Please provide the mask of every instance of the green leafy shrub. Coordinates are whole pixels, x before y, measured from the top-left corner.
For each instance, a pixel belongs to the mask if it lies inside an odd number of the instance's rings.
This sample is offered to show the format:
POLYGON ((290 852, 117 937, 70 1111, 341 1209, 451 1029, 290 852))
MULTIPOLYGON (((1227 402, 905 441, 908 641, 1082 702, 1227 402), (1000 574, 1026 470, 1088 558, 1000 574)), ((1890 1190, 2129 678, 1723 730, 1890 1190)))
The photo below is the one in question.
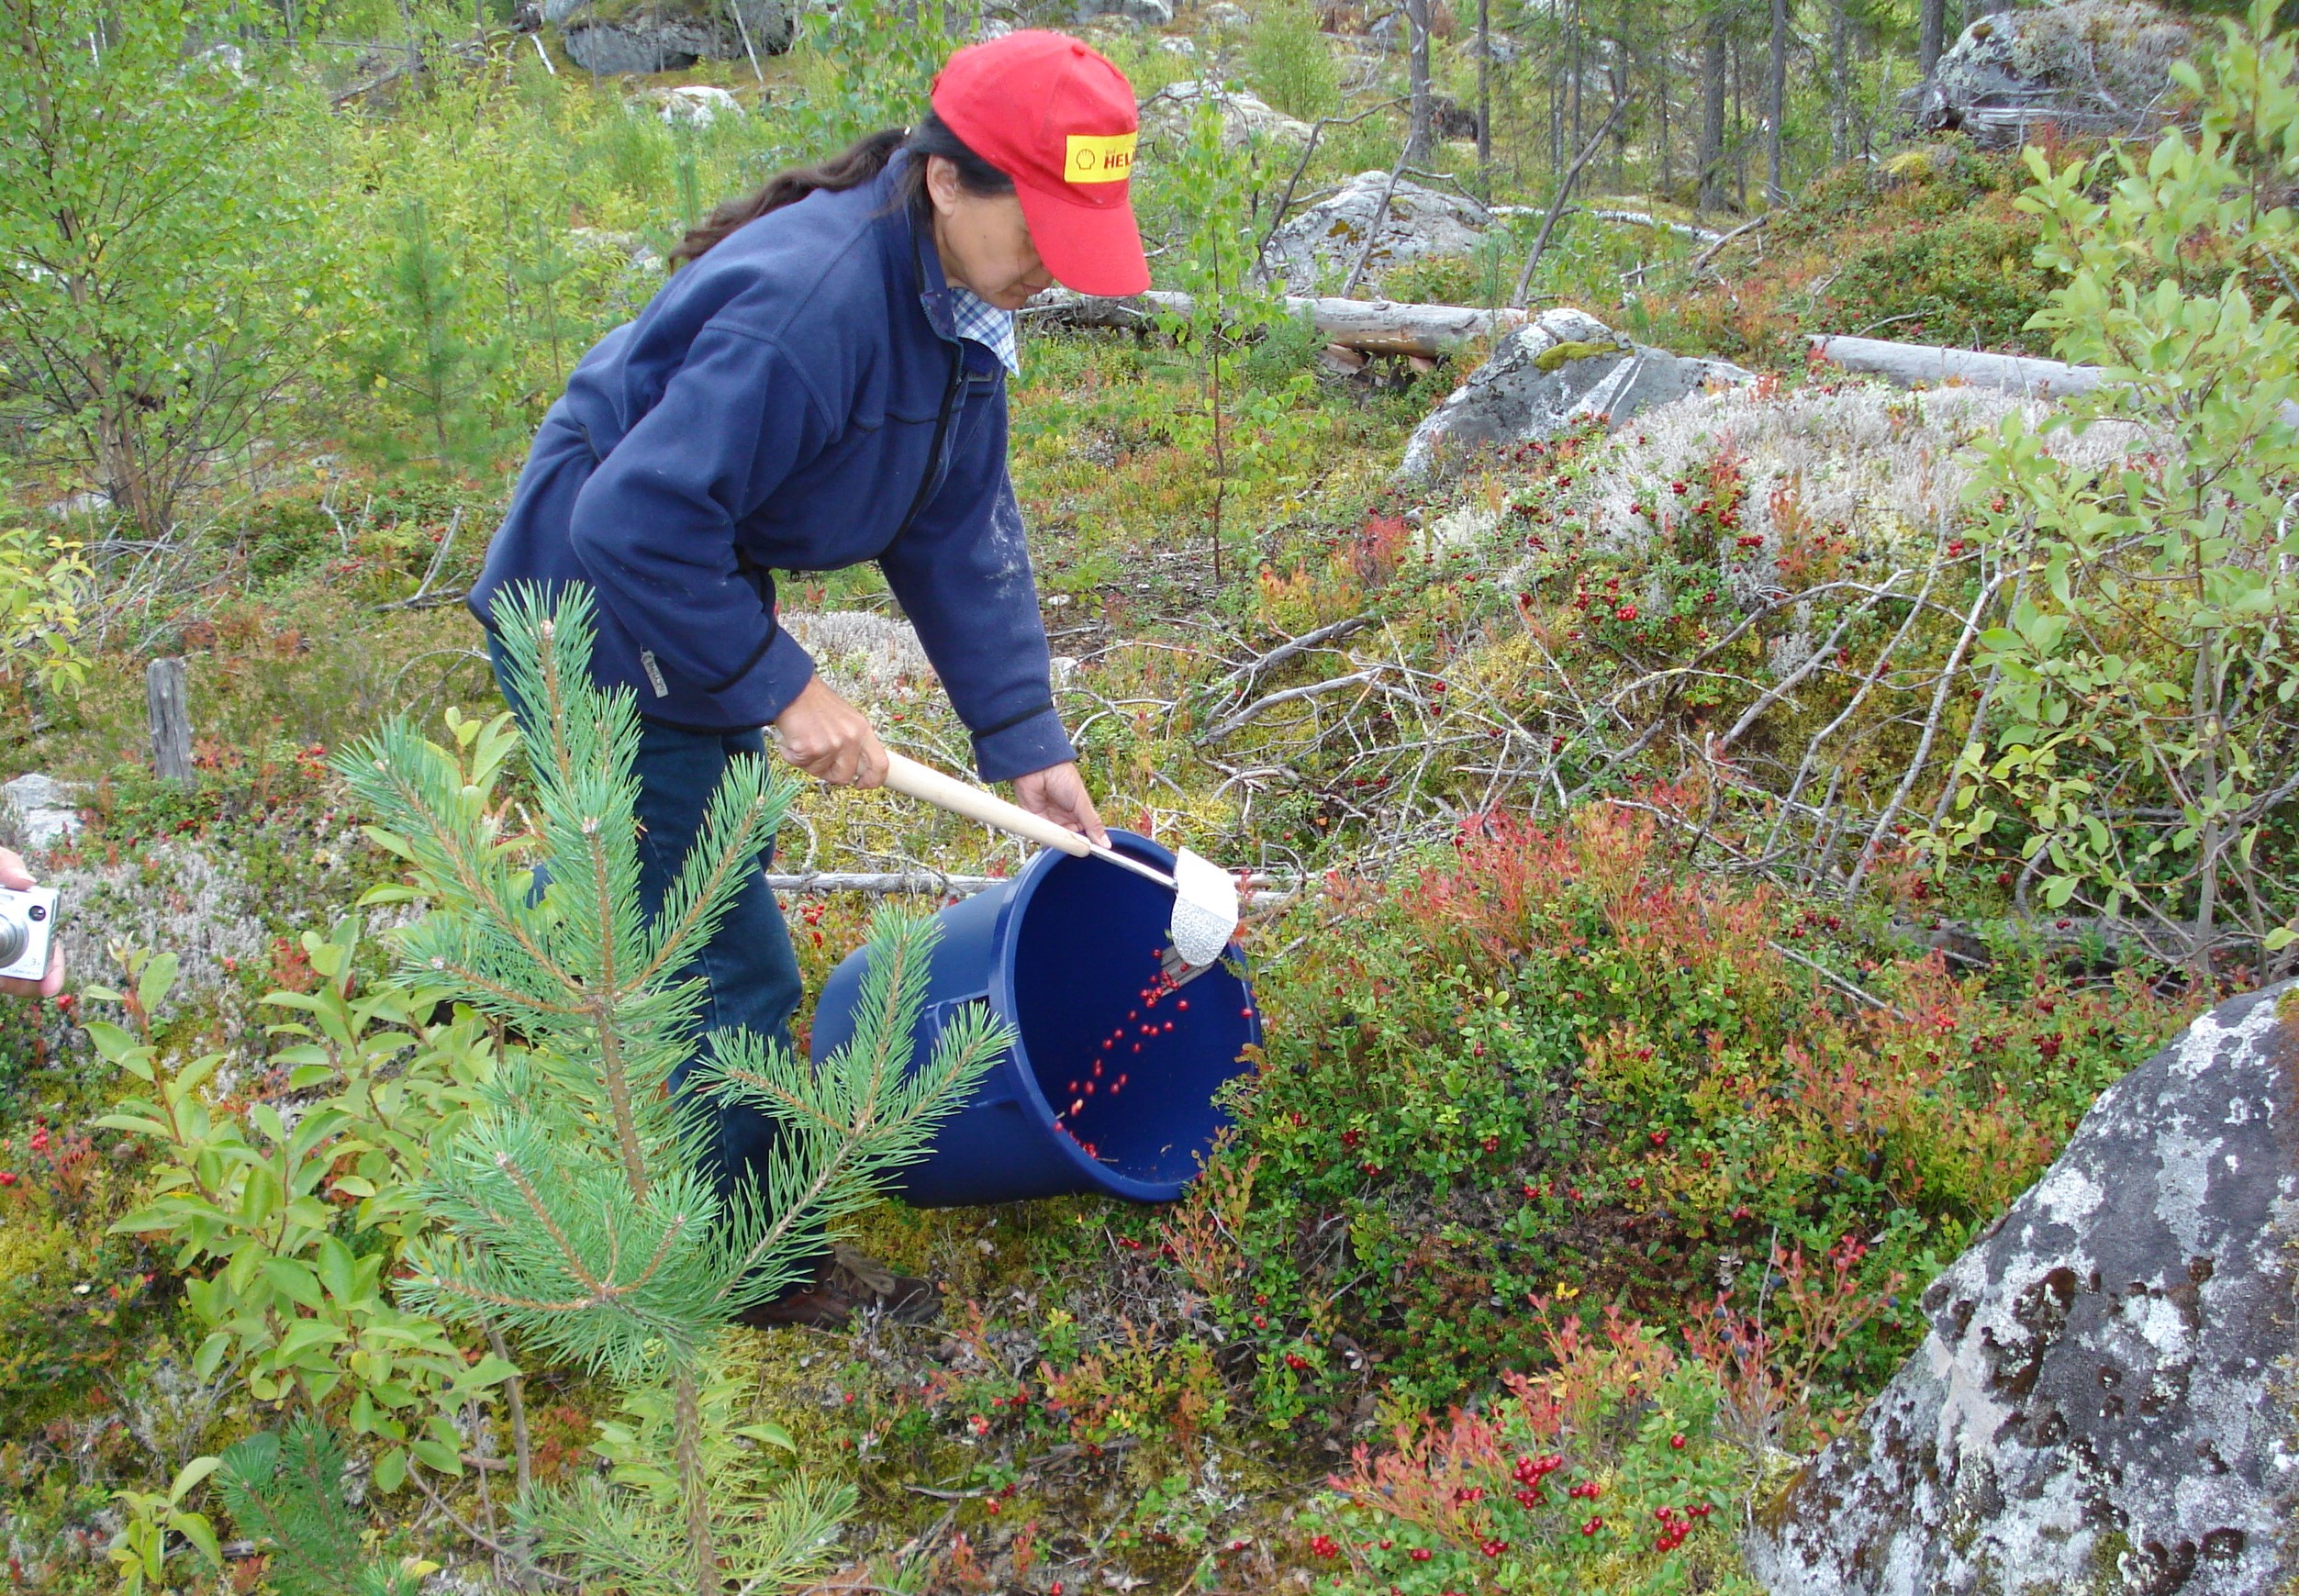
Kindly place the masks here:
POLYGON ((1998 683, 1960 761, 1957 810, 1933 840, 1945 854, 2014 848, 2051 910, 2073 904, 2139 922, 2159 954, 2183 958, 2204 983, 2231 940, 2287 949, 2299 907, 2298 788, 2290 777, 2299 667, 2289 641, 2299 614, 2299 533, 2291 513, 2299 452, 2285 409, 2299 394, 2299 325, 2289 292, 2299 227, 2282 196, 2299 170, 2299 41, 2274 31, 2274 7, 2260 3, 2204 71, 2182 61, 2177 74, 2203 107, 2201 130, 2169 129, 2145 156, 2125 149, 2055 168, 2040 151, 2027 151, 2036 184, 2019 202, 2045 229, 2039 257, 2065 279, 2035 318, 2063 359, 2104 367, 2103 385, 2038 425, 2009 418, 1970 493, 2011 595, 1981 641, 1980 662, 1998 683), (2085 473, 2043 449, 2048 434, 2118 424, 2134 430, 2135 455, 2115 473, 2085 473))
POLYGON ((435 988, 357 989, 352 973, 357 922, 345 920, 329 939, 305 932, 302 950, 321 981, 313 992, 278 992, 269 1000, 305 1017, 275 1028, 295 1040, 274 1058, 285 1090, 320 1094, 292 1118, 242 1080, 244 1096, 216 1102, 209 1088, 229 1060, 221 1051, 180 1060, 153 1035, 152 1018, 176 979, 176 954, 119 951, 135 986, 126 994, 91 988, 90 999, 120 1003, 127 1024, 91 1020, 86 1033, 105 1063, 144 1085, 94 1123, 140 1139, 162 1161, 148 1201, 111 1228, 173 1245, 190 1317, 205 1334, 190 1363, 195 1377, 211 1379, 229 1363, 251 1399, 329 1418, 341 1412, 353 1435, 376 1445, 374 1478, 379 1490, 395 1491, 414 1467, 456 1476, 464 1467, 452 1415, 518 1372, 499 1356, 467 1359, 439 1320, 396 1301, 385 1274, 430 1221, 411 1195, 441 1136, 451 1132, 497 1064, 483 1028, 468 1015, 443 1025, 429 1019, 447 993, 435 988))
POLYGON ((82 608, 93 592, 93 573, 79 554, 79 546, 52 536, 42 538, 23 527, 0 526, 0 690, 19 701, 32 685, 52 692, 75 692, 85 679, 88 663, 77 644, 82 608))
POLYGON ((1597 804, 1553 831, 1491 815, 1465 827, 1452 854, 1397 893, 1335 881, 1296 930, 1308 943, 1262 984, 1271 1036, 1235 1152, 1251 1196, 1234 1206, 1234 1246, 1199 1249, 1210 1308, 1256 1353, 1254 1379, 1264 1417, 1289 1424, 1377 1389, 1412 1409, 1456 1401, 1492 1365, 1534 1367, 1546 1345, 1534 1300, 1620 1302, 1657 1319, 1724 1293, 1743 1312, 1771 1295, 1778 1360, 1806 1372, 1799 1401, 1823 1429, 1882 1382, 1914 1333, 1914 1292, 2043 1167, 2096 1092, 2147 1052, 2183 1012, 2135 982, 2073 991, 2045 981, 1999 998, 1927 961, 1886 963, 1858 977, 1883 1007, 1844 1004, 1789 952, 1845 934, 1840 917, 1765 890, 1689 875, 1669 859, 1644 809, 1597 804), (1786 1315, 1770 1284, 1793 1271, 1802 1309, 1786 1315))
POLYGON ((262 85, 211 55, 185 55, 187 39, 235 37, 226 8, 176 0, 66 1, 15 14, 0 73, 0 307, 12 342, 4 407, 37 431, 40 455, 95 482, 144 539, 169 536, 182 498, 208 459, 238 451, 282 385, 306 371, 317 350, 307 312, 332 239, 316 221, 298 179, 309 169, 282 155, 295 111, 268 106, 262 85))

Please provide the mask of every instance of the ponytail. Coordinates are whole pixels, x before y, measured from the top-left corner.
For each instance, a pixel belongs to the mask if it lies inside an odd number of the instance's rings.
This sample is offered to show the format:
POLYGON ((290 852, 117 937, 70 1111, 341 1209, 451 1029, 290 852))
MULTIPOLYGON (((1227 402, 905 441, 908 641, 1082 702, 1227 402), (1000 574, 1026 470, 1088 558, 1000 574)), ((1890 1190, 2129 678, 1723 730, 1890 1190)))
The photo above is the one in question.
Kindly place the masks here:
POLYGON ((894 203, 898 207, 917 205, 923 197, 927 157, 940 155, 954 163, 963 190, 979 197, 994 197, 1013 192, 1012 179, 977 155, 930 109, 914 128, 886 129, 866 136, 827 162, 781 172, 751 195, 722 202, 670 252, 671 268, 697 259, 749 221, 819 192, 839 193, 859 187, 879 177, 898 150, 911 154, 894 203))

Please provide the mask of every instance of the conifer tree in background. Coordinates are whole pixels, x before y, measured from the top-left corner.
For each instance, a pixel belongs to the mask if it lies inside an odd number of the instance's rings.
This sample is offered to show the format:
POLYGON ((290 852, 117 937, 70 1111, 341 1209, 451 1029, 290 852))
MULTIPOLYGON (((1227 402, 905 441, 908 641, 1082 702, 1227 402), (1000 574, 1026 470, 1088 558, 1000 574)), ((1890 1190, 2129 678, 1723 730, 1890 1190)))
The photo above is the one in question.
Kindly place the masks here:
POLYGON ((659 1452, 564 1493, 530 1494, 519 1514, 543 1550, 575 1557, 585 1575, 637 1592, 765 1591, 802 1576, 818 1560, 853 1501, 851 1490, 769 1468, 755 1442, 787 1442, 764 1425, 735 1434, 712 1392, 730 1318, 797 1282, 830 1230, 879 1193, 887 1172, 924 1152, 935 1129, 1010 1041, 1002 1025, 979 1009, 963 1011, 916 1069, 912 1042, 936 927, 887 911, 875 922, 854 1037, 817 1069, 750 1032, 716 1033, 698 1088, 770 1111, 781 1128, 769 1166, 724 1203, 700 1163, 709 1120, 664 1087, 692 1048, 703 983, 676 977, 720 921, 786 812, 794 787, 758 760, 734 761, 658 917, 642 910, 633 765, 641 723, 630 692, 603 693, 590 682, 591 602, 577 589, 549 608, 530 590, 508 595, 496 610, 516 695, 534 714, 527 756, 537 834, 505 838, 454 755, 396 721, 340 757, 338 765, 436 906, 401 944, 406 971, 507 1021, 530 1045, 507 1056, 470 1127, 438 1155, 423 1194, 453 1239, 414 1255, 404 1300, 446 1317, 493 1323, 540 1356, 570 1359, 626 1386, 631 1410, 659 1417, 637 1433, 659 1452), (533 892, 534 865, 551 885, 533 892))
POLYGON ((419 199, 400 210, 397 247, 384 285, 385 331, 362 362, 363 374, 386 411, 384 426, 362 441, 368 452, 391 467, 419 462, 441 474, 485 467, 509 439, 485 400, 485 389, 510 361, 509 340, 503 335, 474 342, 463 329, 464 295, 458 263, 434 240, 427 206, 419 199))

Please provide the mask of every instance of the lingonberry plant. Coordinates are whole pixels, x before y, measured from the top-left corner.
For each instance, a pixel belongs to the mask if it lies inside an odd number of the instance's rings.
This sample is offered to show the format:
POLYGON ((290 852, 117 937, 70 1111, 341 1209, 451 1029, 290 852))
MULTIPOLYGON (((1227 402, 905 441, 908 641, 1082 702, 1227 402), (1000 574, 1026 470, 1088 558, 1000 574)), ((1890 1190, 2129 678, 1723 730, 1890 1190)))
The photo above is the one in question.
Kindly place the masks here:
POLYGON ((1358 1447, 1313 1519, 1306 1547, 1312 1564, 1333 1567, 1334 1590, 1421 1596, 1488 1590, 1535 1592, 1748 1590, 1731 1546, 1731 1521, 1756 1477, 1750 1458, 1724 1442, 1716 1427, 1719 1390, 1708 1369, 1677 1356, 1643 1327, 1610 1311, 1595 1334, 1567 1314, 1546 1336, 1545 1373, 1504 1376, 1503 1391, 1481 1411, 1455 1410, 1447 1420, 1400 1425, 1385 1448, 1358 1447))

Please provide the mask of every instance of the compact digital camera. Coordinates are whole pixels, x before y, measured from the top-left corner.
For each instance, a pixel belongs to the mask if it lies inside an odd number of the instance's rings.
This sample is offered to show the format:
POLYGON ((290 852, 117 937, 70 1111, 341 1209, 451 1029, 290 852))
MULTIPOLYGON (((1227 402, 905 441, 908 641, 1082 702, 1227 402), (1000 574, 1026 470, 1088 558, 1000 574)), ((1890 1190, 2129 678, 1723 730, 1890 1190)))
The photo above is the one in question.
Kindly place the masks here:
POLYGON ((56 921, 57 889, 51 887, 36 887, 20 890, 0 887, 0 977, 39 981, 46 974, 56 921))

